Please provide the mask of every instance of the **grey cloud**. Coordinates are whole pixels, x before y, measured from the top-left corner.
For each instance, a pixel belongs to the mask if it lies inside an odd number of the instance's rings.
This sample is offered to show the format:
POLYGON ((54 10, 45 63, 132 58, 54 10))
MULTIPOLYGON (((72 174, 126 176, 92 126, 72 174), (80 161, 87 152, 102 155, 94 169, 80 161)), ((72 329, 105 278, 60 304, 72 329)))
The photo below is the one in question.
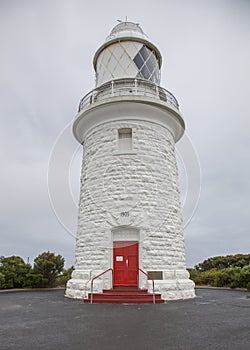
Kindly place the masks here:
MULTIPOLYGON (((72 264, 74 257, 74 240, 57 221, 49 202, 46 184, 49 158, 54 142, 64 127, 74 119, 80 98, 94 87, 93 56, 118 19, 124 19, 126 14, 129 20, 139 22, 146 33, 159 48, 163 56, 162 85, 175 94, 180 103, 182 112, 187 124, 187 134, 191 139, 199 156, 202 174, 202 189, 198 208, 192 220, 185 230, 186 240, 187 265, 191 266, 212 255, 239 252, 249 252, 250 243, 248 205, 250 184, 249 179, 249 111, 248 102, 250 94, 249 77, 250 67, 249 18, 250 6, 248 1, 157 1, 157 10, 152 14, 152 1, 127 1, 118 5, 116 1, 86 3, 81 1, 49 1, 37 2, 27 1, 2 1, 0 15, 1 56, 0 61, 0 113, 2 122, 0 131, 1 177, 1 240, 0 255, 19 254, 25 257, 50 249, 67 256, 67 265, 72 264)), ((77 202, 80 172, 80 155, 71 164, 70 181, 73 193, 73 201, 77 202)), ((77 209, 68 212, 66 203, 62 210, 73 230, 76 228, 77 209)), ((72 135, 72 141, 65 141, 65 146, 74 150, 77 144, 72 135)), ((186 176, 181 168, 179 176, 186 176)), ((186 184, 185 179, 180 179, 180 183, 186 184)))

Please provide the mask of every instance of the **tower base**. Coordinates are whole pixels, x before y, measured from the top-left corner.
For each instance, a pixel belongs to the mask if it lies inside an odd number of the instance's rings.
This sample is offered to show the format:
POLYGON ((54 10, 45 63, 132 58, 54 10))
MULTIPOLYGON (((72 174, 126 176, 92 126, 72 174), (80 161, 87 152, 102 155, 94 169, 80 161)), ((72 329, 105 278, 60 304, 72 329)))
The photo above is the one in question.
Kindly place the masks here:
MULTIPOLYGON (((187 270, 183 269, 184 270, 167 270, 163 271, 164 280, 155 280, 154 283, 156 293, 161 293, 162 299, 166 301, 186 299, 191 299, 195 297, 195 285, 193 281, 189 279, 189 274, 187 270)), ((91 286, 91 278, 97 274, 102 271, 97 271, 93 272, 85 270, 75 270, 72 275, 72 279, 67 282, 67 287, 65 292, 65 296, 70 298, 77 299, 83 299, 87 297, 90 292, 91 286)), ((94 285, 93 291, 96 293, 102 293, 102 289, 112 289, 111 280, 110 276, 106 275, 105 277, 95 280, 94 285)), ((139 289, 148 289, 149 293, 153 293, 152 281, 145 279, 141 279, 139 282, 139 289)))

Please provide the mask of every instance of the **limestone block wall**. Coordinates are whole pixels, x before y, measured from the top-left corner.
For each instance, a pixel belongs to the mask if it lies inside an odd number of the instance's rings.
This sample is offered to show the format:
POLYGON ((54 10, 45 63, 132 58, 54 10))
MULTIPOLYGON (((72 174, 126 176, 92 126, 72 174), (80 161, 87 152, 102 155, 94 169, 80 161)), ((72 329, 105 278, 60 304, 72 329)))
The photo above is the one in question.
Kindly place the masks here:
MULTIPOLYGON (((189 275, 185 268, 185 255, 181 213, 180 198, 178 187, 178 173, 175 154, 175 145, 173 136, 167 128, 154 122, 152 116, 152 122, 131 120, 107 122, 92 128, 86 135, 83 146, 83 155, 76 250, 75 270, 67 286, 66 295, 76 298, 85 296, 90 287, 89 279, 98 273, 112 266, 113 230, 117 228, 135 228, 138 235, 139 245, 139 261, 140 267, 147 271, 163 271, 163 280, 156 282, 156 289, 162 292, 165 299, 189 298, 194 296, 194 283, 188 279, 189 275), (119 149, 119 136, 117 131, 122 128, 132 128, 132 150, 121 153, 119 149)), ((111 287, 109 274, 95 283, 95 288, 100 291, 104 287, 111 287)), ((141 276, 140 281, 140 287, 150 287, 149 283, 141 276)))

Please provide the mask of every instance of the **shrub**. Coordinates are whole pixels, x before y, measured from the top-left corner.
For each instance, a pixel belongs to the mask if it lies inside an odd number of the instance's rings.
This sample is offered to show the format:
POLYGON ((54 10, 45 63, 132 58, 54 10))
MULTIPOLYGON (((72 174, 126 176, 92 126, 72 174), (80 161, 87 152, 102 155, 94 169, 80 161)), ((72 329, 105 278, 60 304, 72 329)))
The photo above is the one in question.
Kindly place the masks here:
POLYGON ((213 269, 205 271, 198 271, 194 269, 189 269, 190 277, 195 283, 197 285, 209 285, 214 286, 215 284, 216 275, 217 271, 216 269, 213 269))
POLYGON ((229 287, 233 288, 240 287, 239 279, 241 270, 242 269, 238 267, 236 268, 227 268, 217 271, 215 281, 215 285, 219 287, 229 287))
POLYGON ((3 289, 5 284, 5 275, 4 274, 0 272, 0 289, 3 289))
POLYGON ((242 268, 240 274, 239 278, 240 286, 244 288, 247 288, 247 286, 250 282, 250 264, 242 268))
POLYGON ((59 276, 57 278, 56 282, 56 286, 66 286, 67 281, 71 278, 71 275, 74 269, 74 267, 72 266, 68 269, 64 269, 63 273, 59 276))
POLYGON ((25 283, 24 281, 23 287, 26 288, 43 288, 47 286, 48 282, 49 281, 45 278, 44 278, 42 274, 35 273, 32 269, 26 276, 25 283))

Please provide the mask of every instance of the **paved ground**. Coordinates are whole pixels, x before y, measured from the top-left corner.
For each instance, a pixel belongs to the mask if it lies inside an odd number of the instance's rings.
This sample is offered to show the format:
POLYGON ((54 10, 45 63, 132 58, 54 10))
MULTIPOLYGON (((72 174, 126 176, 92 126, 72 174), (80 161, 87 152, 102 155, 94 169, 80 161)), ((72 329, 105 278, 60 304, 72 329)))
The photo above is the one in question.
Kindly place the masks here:
POLYGON ((157 305, 90 305, 64 298, 62 290, 52 291, 21 292, 5 293, 0 293, 0 349, 31 350, 36 349, 85 350, 114 350, 142 350, 166 350, 215 350, 220 349, 231 350, 250 350, 250 292, 223 290, 197 289, 197 298, 192 300, 171 302, 157 305))

